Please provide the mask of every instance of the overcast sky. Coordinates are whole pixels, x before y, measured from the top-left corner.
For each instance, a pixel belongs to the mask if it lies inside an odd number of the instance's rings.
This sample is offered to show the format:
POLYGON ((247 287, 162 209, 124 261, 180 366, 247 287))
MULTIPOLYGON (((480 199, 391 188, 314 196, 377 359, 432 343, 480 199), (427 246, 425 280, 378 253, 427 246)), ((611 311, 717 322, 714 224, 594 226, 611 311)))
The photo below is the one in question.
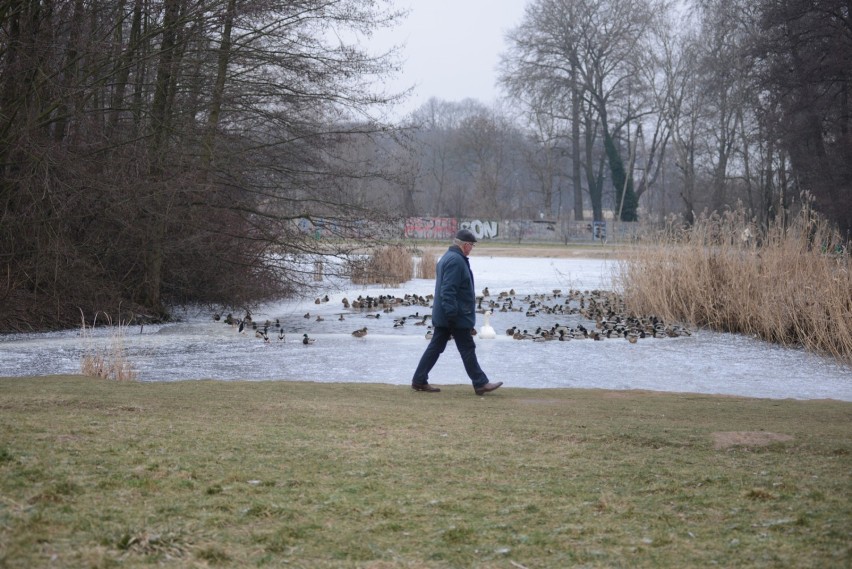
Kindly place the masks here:
POLYGON ((415 92, 407 103, 403 105, 398 114, 403 115, 419 107, 431 97, 452 101, 459 101, 469 97, 478 99, 489 106, 499 97, 499 89, 496 84, 499 56, 506 46, 504 38, 506 31, 520 24, 527 0, 395 0, 398 7, 411 9, 407 19, 394 31, 381 34, 374 39, 378 45, 403 44, 404 71, 398 80, 388 85, 392 91, 408 86, 415 86, 415 92))

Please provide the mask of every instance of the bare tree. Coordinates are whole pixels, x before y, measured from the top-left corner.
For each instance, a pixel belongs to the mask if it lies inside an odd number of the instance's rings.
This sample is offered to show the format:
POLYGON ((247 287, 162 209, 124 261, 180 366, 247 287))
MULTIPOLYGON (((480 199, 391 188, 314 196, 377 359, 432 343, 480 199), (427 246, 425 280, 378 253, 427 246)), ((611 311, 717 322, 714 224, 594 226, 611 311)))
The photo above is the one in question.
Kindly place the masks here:
MULTIPOLYGON (((584 86, 579 76, 578 55, 574 39, 563 27, 564 21, 571 13, 570 6, 552 2, 535 2, 528 5, 523 22, 506 35, 511 47, 501 57, 501 81, 512 99, 526 109, 531 116, 535 117, 534 126, 549 113, 550 120, 569 119, 571 127, 570 151, 572 165, 571 176, 574 193, 574 218, 581 221, 584 217, 582 191, 583 187, 581 149, 590 147, 581 136, 586 102, 584 86)), ((585 174, 592 177, 590 189, 593 210, 603 215, 598 192, 593 192, 597 184, 593 172, 587 169, 585 174)))
POLYGON ((363 235, 365 219, 382 219, 375 202, 354 200, 340 188, 383 174, 370 169, 378 163, 369 153, 346 161, 350 138, 371 139, 373 149, 382 149, 387 126, 372 120, 372 110, 395 101, 369 81, 387 74, 393 53, 372 55, 338 38, 369 34, 376 26, 391 25, 401 16, 386 0, 312 0, 256 2, 166 0, 162 3, 120 0, 98 2, 30 0, 0 17, 0 265, 4 274, 17 276, 0 284, 0 323, 10 329, 77 323, 79 306, 89 313, 123 306, 154 318, 166 317, 170 303, 188 301, 243 304, 292 291, 307 280, 291 261, 293 254, 347 253, 315 238, 317 232, 350 237, 363 235))
POLYGON ((711 210, 721 210, 728 201, 727 195, 730 161, 738 147, 737 132, 737 116, 745 102, 748 87, 749 63, 743 49, 745 39, 744 16, 751 4, 744 0, 700 0, 697 6, 702 28, 696 45, 699 50, 698 71, 704 96, 703 103, 709 120, 706 125, 708 168, 712 175, 711 210))
MULTIPOLYGON (((527 7, 524 21, 509 37, 513 45, 504 62, 503 81, 516 92, 535 91, 539 98, 544 96, 566 103, 570 100, 575 110, 567 115, 577 118, 576 103, 581 97, 570 96, 572 87, 576 93, 578 79, 581 86, 584 102, 594 113, 586 113, 586 117, 595 119, 602 138, 619 209, 623 220, 636 220, 637 201, 633 188, 632 173, 627 171, 617 139, 621 128, 635 118, 630 105, 621 104, 630 99, 632 90, 641 88, 641 77, 638 56, 642 39, 650 27, 655 11, 662 9, 663 4, 654 4, 649 0, 612 1, 608 0, 584 0, 569 2, 558 0, 538 0, 527 7)), ((595 183, 590 187, 594 211, 595 207, 595 183)), ((594 174, 587 169, 587 177, 594 174)))
MULTIPOLYGON (((675 12, 663 11, 654 15, 649 32, 644 38, 639 58, 643 89, 640 93, 642 97, 637 106, 637 126, 634 138, 631 142, 633 147, 631 175, 635 176, 637 169, 640 176, 635 188, 636 199, 640 200, 646 192, 653 188, 659 179, 666 163, 667 151, 671 142, 673 122, 671 117, 679 112, 682 99, 681 87, 685 77, 690 71, 685 65, 685 59, 679 51, 682 34, 675 12)), ((646 201, 650 214, 650 199, 646 201)))
POLYGON ((462 166, 467 173, 472 184, 477 214, 490 218, 502 218, 508 209, 504 206, 507 202, 506 181, 510 179, 511 165, 516 154, 512 150, 522 139, 508 120, 498 112, 483 108, 462 120, 457 132, 458 150, 463 158, 462 166))
MULTIPOLYGON (((818 2, 807 2, 800 0, 786 0, 778 2, 758 2, 760 26, 753 37, 753 53, 761 64, 757 86, 765 92, 768 102, 761 117, 765 125, 767 137, 776 137, 789 159, 791 173, 797 181, 799 189, 809 191, 815 199, 815 207, 836 223, 847 239, 852 238, 852 95, 852 74, 849 69, 849 62, 852 58, 852 7, 847 0, 826 0, 818 2)), ((779 160, 778 182, 783 191, 779 200, 783 203, 786 197, 786 170, 779 160)))
POLYGON ((682 201, 685 221, 690 225, 694 224, 696 211, 696 155, 704 109, 702 100, 703 92, 699 85, 695 74, 697 55, 694 31, 680 21, 673 18, 670 25, 659 30, 658 36, 661 40, 657 56, 662 76, 662 86, 657 92, 657 96, 665 100, 661 107, 666 130, 671 133, 674 153, 674 160, 680 174, 680 197, 682 201))
MULTIPOLYGON (((570 137, 566 133, 567 128, 566 121, 558 117, 554 109, 545 102, 538 104, 529 102, 524 106, 529 109, 527 122, 530 130, 530 143, 524 147, 525 162, 531 174, 537 182, 537 193, 541 196, 542 210, 549 218, 556 211, 561 218, 562 208, 563 181, 569 178, 564 164, 567 156, 574 155, 570 137)), ((574 196, 580 195, 580 209, 582 209, 582 188, 573 187, 574 196)))
POLYGON ((460 104, 432 98, 412 114, 412 126, 416 131, 414 143, 419 150, 420 173, 417 184, 421 189, 418 193, 423 195, 422 213, 429 215, 447 215, 451 209, 448 205, 451 195, 459 195, 458 189, 463 185, 458 181, 459 169, 455 144, 455 134, 465 114, 460 104))

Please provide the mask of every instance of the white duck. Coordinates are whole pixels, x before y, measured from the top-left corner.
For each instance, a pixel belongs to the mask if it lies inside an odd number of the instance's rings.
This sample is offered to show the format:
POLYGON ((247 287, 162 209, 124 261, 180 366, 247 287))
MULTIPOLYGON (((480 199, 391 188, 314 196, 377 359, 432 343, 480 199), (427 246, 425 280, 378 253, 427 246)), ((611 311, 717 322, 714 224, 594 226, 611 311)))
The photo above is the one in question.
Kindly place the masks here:
POLYGON ((481 327, 479 337, 483 339, 496 339, 496 333, 494 329, 490 324, 490 317, 492 313, 489 309, 483 315, 484 319, 484 323, 481 327))

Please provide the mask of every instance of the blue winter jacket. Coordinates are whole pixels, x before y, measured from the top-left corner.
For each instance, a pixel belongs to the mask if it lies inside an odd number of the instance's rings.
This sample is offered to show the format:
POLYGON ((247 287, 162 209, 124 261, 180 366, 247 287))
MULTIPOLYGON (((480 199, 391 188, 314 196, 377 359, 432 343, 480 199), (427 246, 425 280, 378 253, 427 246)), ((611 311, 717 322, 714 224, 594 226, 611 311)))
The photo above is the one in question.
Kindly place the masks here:
POLYGON ((433 305, 432 320, 435 326, 458 328, 473 328, 475 324, 475 310, 476 302, 473 276, 468 260, 458 246, 452 245, 437 263, 436 272, 436 281, 433 305))

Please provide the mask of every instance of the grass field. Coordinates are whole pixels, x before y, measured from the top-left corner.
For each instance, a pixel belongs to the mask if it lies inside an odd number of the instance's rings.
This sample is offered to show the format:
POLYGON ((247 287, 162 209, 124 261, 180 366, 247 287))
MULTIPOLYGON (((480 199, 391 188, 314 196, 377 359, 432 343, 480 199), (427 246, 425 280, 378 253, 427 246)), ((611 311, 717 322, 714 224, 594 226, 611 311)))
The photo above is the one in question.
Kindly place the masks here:
POLYGON ((0 378, 0 567, 361 567, 365 568, 738 567, 849 567, 852 562, 852 404, 834 401, 762 400, 701 395, 591 390, 504 389, 480 398, 467 386, 448 386, 439 394, 416 393, 404 386, 273 382, 114 382, 81 377, 0 378))

